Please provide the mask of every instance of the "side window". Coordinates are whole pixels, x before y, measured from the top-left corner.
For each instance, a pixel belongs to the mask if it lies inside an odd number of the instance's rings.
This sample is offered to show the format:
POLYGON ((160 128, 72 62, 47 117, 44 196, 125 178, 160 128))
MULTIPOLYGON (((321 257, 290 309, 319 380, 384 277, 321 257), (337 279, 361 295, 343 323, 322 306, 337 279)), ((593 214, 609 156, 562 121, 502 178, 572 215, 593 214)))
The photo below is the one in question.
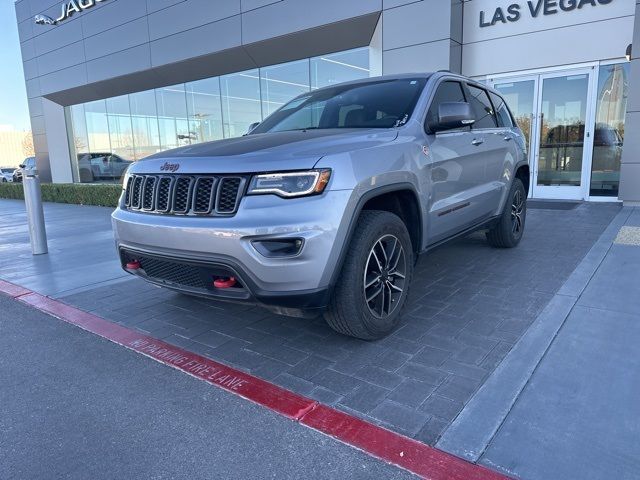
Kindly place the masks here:
POLYGON ((493 107, 485 90, 472 85, 468 85, 470 96, 469 102, 476 117, 476 121, 473 126, 473 128, 497 128, 497 123, 493 107))
POLYGON ((466 101, 463 89, 461 83, 456 81, 445 81, 439 85, 428 111, 425 124, 427 129, 431 129, 430 126, 438 123, 438 108, 441 103, 450 102, 464 102, 466 101))
POLYGON ((497 115, 498 126, 501 127, 512 128, 514 125, 510 112, 503 98, 494 93, 490 92, 490 97, 497 115))

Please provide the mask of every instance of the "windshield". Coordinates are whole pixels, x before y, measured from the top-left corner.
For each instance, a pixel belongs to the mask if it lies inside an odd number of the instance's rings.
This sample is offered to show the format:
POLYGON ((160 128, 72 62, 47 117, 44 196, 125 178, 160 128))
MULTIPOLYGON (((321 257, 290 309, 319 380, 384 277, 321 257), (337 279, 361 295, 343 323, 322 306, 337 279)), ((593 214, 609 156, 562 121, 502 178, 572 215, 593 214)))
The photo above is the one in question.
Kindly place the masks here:
POLYGON ((390 128, 403 125, 410 117, 426 82, 426 78, 407 78, 337 86, 302 95, 296 98, 276 111, 250 133, 258 133, 313 129, 358 128, 390 128))
POLYGON ((1 169, 1 172, 4 173, 14 173, 12 172, 16 169, 8 168, 5 168, 1 169))

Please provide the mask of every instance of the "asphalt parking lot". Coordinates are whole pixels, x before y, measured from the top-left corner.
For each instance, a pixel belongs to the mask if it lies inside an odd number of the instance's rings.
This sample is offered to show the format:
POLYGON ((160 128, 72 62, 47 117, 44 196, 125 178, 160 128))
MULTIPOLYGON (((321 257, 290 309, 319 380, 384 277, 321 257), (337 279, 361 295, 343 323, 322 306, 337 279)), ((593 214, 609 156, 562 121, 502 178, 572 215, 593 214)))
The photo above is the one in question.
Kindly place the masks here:
POLYGON ((409 303, 400 330, 380 342, 365 342, 335 334, 321 319, 305 320, 274 315, 259 307, 236 305, 193 298, 154 287, 136 279, 127 280, 119 276, 112 283, 61 296, 64 302, 273 382, 284 387, 426 443, 433 445, 476 390, 510 350, 576 267, 620 209, 616 204, 546 204, 538 202, 531 205, 525 237, 518 249, 498 250, 490 248, 479 233, 456 241, 420 258, 409 303))
POLYGON ((4 480, 41 479, 193 479, 302 478, 411 479, 413 475, 257 405, 79 329, 0 294, 0 461, 0 478, 4 480))

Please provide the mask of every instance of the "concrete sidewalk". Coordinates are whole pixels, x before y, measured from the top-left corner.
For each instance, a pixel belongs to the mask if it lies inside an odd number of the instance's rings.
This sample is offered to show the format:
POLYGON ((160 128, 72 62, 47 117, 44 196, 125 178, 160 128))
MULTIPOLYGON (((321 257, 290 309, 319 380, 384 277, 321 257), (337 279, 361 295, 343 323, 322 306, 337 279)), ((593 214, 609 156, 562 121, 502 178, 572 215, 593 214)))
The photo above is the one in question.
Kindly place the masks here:
POLYGON ((521 478, 540 480, 550 479, 606 480, 638 479, 640 475, 640 338, 640 209, 624 208, 532 327, 470 402, 436 446, 455 454, 521 478))
POLYGON ((115 248, 110 219, 112 209, 100 207, 45 203, 45 218, 49 243, 49 255, 32 256, 29 241, 27 220, 24 201, 1 199, 0 204, 0 278, 18 284, 48 296, 57 297, 130 278, 120 267, 115 248))

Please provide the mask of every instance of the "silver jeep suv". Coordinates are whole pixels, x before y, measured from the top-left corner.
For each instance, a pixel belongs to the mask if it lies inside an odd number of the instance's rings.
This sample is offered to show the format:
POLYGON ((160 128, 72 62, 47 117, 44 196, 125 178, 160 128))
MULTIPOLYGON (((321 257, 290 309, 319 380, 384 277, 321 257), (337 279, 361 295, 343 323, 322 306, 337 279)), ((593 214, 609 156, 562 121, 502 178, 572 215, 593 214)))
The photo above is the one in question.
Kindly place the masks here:
POLYGON ((160 153, 132 165, 127 172, 119 208, 113 213, 113 224, 123 269, 152 283, 189 294, 225 300, 258 303, 286 316, 323 313, 330 326, 339 332, 364 339, 382 338, 396 327, 406 301, 417 256, 454 237, 483 228, 489 243, 496 247, 516 247, 523 234, 530 175, 524 138, 502 97, 482 84, 450 73, 441 72, 366 79, 315 90, 291 100, 243 137, 190 146, 160 153))

